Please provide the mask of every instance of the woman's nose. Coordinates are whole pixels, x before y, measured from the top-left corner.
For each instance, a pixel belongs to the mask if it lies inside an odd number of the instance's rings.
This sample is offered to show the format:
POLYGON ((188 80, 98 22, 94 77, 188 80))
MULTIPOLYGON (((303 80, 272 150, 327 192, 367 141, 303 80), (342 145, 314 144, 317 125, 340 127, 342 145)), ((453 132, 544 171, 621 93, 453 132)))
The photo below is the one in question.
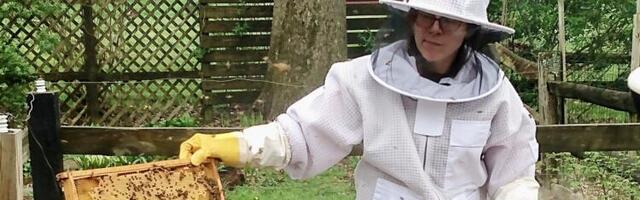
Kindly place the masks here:
POLYGON ((430 27, 428 27, 428 32, 432 34, 441 34, 442 32, 442 30, 440 26, 440 20, 436 19, 435 19, 433 23, 432 23, 430 27))

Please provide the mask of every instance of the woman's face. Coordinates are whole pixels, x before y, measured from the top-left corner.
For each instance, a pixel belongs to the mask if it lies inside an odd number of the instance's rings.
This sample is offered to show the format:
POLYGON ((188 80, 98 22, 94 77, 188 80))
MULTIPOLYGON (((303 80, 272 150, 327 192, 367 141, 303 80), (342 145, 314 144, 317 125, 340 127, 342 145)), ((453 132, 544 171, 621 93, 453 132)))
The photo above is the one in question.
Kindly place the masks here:
POLYGON ((467 24, 463 22, 458 21, 421 12, 415 12, 415 14, 412 26, 414 33, 414 38, 418 49, 422 55, 427 61, 435 63, 446 61, 452 61, 455 57, 458 49, 462 44, 467 33, 467 24))

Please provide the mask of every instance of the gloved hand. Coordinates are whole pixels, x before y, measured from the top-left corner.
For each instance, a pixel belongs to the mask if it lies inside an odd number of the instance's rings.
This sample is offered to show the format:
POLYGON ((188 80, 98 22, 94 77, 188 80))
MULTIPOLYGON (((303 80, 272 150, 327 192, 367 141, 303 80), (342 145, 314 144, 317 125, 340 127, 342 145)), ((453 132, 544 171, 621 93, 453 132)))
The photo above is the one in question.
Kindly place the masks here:
POLYGON ((198 166, 208 158, 217 158, 227 165, 237 167, 243 166, 243 162, 240 159, 241 144, 240 137, 241 132, 229 132, 231 133, 218 134, 214 135, 200 134, 201 133, 196 134, 181 144, 179 156, 180 159, 190 159, 191 163, 198 166))
POLYGON ((179 156, 180 159, 190 159, 192 164, 199 165, 208 158, 217 158, 227 165, 235 167, 243 167, 246 165, 256 167, 273 167, 277 169, 282 169, 287 165, 291 156, 290 148, 287 137, 283 130, 277 122, 255 126, 246 129, 241 132, 233 132, 213 135, 201 134, 196 134, 181 144, 179 156))

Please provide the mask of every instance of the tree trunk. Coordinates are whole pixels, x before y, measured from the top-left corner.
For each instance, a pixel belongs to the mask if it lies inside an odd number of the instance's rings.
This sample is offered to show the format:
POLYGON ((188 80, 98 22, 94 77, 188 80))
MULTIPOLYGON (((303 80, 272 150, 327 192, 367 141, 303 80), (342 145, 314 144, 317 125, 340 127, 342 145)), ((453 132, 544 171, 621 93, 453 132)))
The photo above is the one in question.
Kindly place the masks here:
POLYGON ((321 85, 328 70, 333 63, 345 60, 347 56, 346 41, 346 13, 345 0, 306 0, 302 1, 290 0, 274 0, 274 9, 269 58, 268 57, 269 67, 266 79, 271 82, 266 84, 258 100, 263 102, 262 109, 267 119, 272 119, 284 111, 291 104, 303 96, 321 85))

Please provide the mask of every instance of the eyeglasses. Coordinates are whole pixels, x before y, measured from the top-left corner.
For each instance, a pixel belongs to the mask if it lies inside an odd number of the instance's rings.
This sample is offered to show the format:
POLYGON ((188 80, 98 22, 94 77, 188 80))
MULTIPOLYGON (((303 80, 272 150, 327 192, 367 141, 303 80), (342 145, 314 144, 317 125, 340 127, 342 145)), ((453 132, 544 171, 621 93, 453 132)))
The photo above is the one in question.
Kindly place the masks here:
POLYGON ((447 33, 453 32, 457 30, 461 27, 464 22, 458 21, 456 20, 443 17, 438 17, 434 15, 426 13, 417 12, 416 15, 415 19, 415 23, 419 26, 429 28, 431 28, 435 22, 436 21, 440 22, 439 23, 439 28, 445 32, 449 32, 447 33))

